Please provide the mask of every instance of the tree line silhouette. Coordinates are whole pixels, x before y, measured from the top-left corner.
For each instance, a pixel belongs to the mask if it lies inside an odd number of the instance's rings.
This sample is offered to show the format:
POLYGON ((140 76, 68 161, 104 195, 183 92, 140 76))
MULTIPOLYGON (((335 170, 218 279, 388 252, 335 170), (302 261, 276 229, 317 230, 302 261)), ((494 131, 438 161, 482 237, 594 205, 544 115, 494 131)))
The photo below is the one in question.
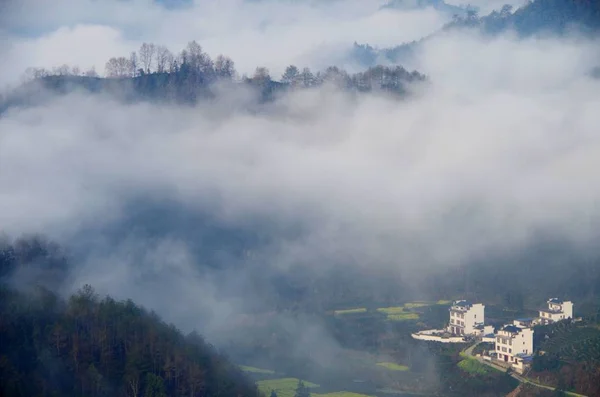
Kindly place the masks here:
POLYGON ((191 41, 180 53, 174 54, 168 48, 145 42, 138 51, 131 52, 129 56, 112 57, 107 61, 103 79, 94 68, 82 72, 81 68, 64 65, 49 70, 42 68, 28 68, 24 76, 25 80, 42 80, 51 88, 62 88, 66 84, 79 84, 93 91, 106 89, 109 85, 113 90, 116 83, 129 85, 139 94, 143 96, 174 98, 193 102, 200 97, 213 95, 211 88, 215 83, 240 83, 257 88, 262 92, 264 98, 271 98, 273 94, 284 91, 317 87, 327 84, 332 84, 341 89, 359 92, 381 91, 404 96, 407 92, 407 84, 426 81, 426 77, 415 70, 410 72, 401 66, 374 66, 362 72, 352 74, 339 67, 332 66, 316 73, 307 67, 301 68, 290 64, 279 79, 273 78, 269 70, 262 66, 257 67, 251 76, 239 75, 231 58, 220 54, 213 60, 196 41, 191 41), (97 80, 104 80, 100 84, 97 80))

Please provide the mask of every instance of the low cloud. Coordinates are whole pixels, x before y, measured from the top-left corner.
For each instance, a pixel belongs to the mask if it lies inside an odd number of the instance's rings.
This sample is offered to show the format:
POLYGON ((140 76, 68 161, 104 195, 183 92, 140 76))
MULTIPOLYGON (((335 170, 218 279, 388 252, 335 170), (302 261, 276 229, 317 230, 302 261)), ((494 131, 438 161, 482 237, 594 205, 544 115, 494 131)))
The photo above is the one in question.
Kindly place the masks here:
MULTIPOLYGON (((253 284, 258 275, 307 269, 324 273, 335 265, 368 268, 371 274, 400 274, 406 279, 528 246, 543 234, 589 249, 597 236, 600 193, 600 154, 598 82, 586 73, 600 62, 593 50, 598 43, 576 38, 521 40, 506 35, 493 39, 459 33, 432 38, 418 50, 412 66, 431 77, 410 99, 399 101, 373 95, 353 96, 327 88, 293 93, 256 113, 230 106, 249 100, 233 91, 221 100, 190 107, 144 103, 125 104, 107 96, 73 93, 30 107, 8 109, 0 118, 0 225, 9 236, 41 232, 73 249, 79 261, 68 282, 75 288, 90 282, 102 293, 133 298, 187 329, 198 328, 217 339, 224 326, 241 313, 264 304, 264 284, 253 284), (219 271, 211 265, 238 262, 244 267, 219 271), (224 232, 202 235, 204 224, 224 232)), ((155 26, 156 36, 135 36, 126 13, 109 24, 91 17, 83 23, 50 30, 44 37, 11 40, 7 51, 22 63, 78 63, 84 67, 125 51, 143 40, 181 44, 198 34, 207 51, 231 54, 240 65, 286 65, 322 49, 320 37, 332 38, 324 46, 348 41, 390 41, 396 28, 408 37, 430 29, 397 26, 388 14, 367 13, 365 2, 351 2, 347 9, 336 3, 319 8, 281 4, 260 31, 262 3, 247 5, 226 1, 215 15, 241 25, 236 32, 244 37, 236 42, 228 25, 199 24, 207 33, 193 27, 195 9, 168 11, 152 6, 140 19, 139 32, 148 32, 155 17, 167 17, 155 26), (166 28, 176 23, 185 28, 181 37, 169 36, 166 28), (331 10, 344 11, 334 24, 324 24, 335 16, 331 10)), ((413 15, 416 27, 426 20, 435 25, 439 18, 427 11, 413 15)), ((312 339, 328 338, 317 325, 312 339)), ((54 23, 69 25, 56 14, 54 23)), ((136 1, 123 7, 138 7, 136 1)))
MULTIPOLYGON (((368 95, 352 102, 342 93, 323 90, 293 94, 280 103, 277 116, 226 112, 216 104, 190 109, 143 104, 125 105, 98 97, 66 96, 43 107, 11 111, 1 122, 3 133, 1 155, 3 198, 2 224, 21 232, 54 226, 61 228, 92 219, 109 221, 119 215, 121 200, 142 191, 173 198, 192 208, 215 199, 210 211, 220 211, 222 216, 242 220, 249 214, 301 225, 311 231, 304 237, 312 252, 348 252, 364 261, 397 262, 397 266, 421 266, 421 262, 458 263, 474 253, 521 244, 536 230, 548 228, 574 238, 587 237, 584 226, 595 214, 594 203, 600 193, 596 188, 596 151, 600 148, 595 132, 598 83, 588 78, 584 70, 594 62, 590 42, 518 41, 505 37, 489 41, 461 35, 435 39, 417 58, 420 69, 430 74, 433 83, 416 99, 401 103, 368 95)), ((285 244, 285 250, 302 250, 285 244)))
POLYGON ((419 10, 403 13, 379 9, 380 2, 367 2, 355 0, 327 2, 309 2, 224 0, 217 2, 197 1, 186 7, 168 8, 142 1, 124 1, 61 0, 51 4, 37 0, 11 2, 0 24, 5 26, 7 38, 11 43, 10 48, 0 53, 10 67, 4 71, 0 84, 15 83, 24 69, 30 66, 52 68, 66 63, 86 69, 93 66, 102 74, 106 61, 113 56, 125 56, 138 49, 144 41, 168 46, 172 51, 179 52, 190 40, 197 40, 210 55, 226 54, 234 60, 240 73, 252 74, 257 66, 267 66, 274 76, 279 76, 287 65, 294 64, 320 69, 341 62, 351 44, 355 41, 386 47, 417 39, 438 29, 447 21, 446 17, 432 9, 419 10))

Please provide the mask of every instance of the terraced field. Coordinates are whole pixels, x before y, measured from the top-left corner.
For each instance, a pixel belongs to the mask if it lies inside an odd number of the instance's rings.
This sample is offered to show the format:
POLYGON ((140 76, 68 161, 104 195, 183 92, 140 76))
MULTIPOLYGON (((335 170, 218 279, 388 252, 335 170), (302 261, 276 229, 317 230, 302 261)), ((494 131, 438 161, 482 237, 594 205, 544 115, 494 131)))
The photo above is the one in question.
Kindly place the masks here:
POLYGON ((311 396, 316 397, 374 397, 374 396, 344 391, 339 391, 341 392, 336 392, 324 394, 321 394, 311 393, 311 396))
POLYGON ((483 364, 476 360, 471 358, 465 358, 457 364, 463 371, 468 373, 472 375, 484 375, 494 370, 487 366, 488 365, 483 364))
POLYGON ((354 308, 350 309, 335 310, 333 314, 337 316, 340 315, 346 315, 351 314, 366 313, 368 309, 364 308, 354 308))
POLYGON ((391 321, 396 321, 419 320, 419 314, 414 312, 406 311, 405 306, 399 306, 395 307, 380 308, 376 310, 379 312, 387 315, 387 319, 391 321))
POLYGON ((404 365, 388 362, 380 362, 376 365, 393 371, 408 371, 409 367, 404 365))
POLYGON ((404 303, 404 308, 409 309, 424 307, 433 305, 429 302, 418 301, 416 302, 409 302, 405 304, 404 303))
POLYGON ((240 369, 245 372, 251 373, 262 374, 273 374, 276 372, 275 371, 267 369, 258 368, 256 367, 247 366, 239 365, 240 369))
MULTIPOLYGON (((264 395, 269 396, 272 390, 273 390, 277 393, 278 397, 294 397, 296 388, 299 380, 296 378, 282 378, 278 379, 261 380, 256 383, 259 389, 264 395)), ((319 385, 309 382, 303 381, 304 385, 309 388, 319 387, 319 385)))

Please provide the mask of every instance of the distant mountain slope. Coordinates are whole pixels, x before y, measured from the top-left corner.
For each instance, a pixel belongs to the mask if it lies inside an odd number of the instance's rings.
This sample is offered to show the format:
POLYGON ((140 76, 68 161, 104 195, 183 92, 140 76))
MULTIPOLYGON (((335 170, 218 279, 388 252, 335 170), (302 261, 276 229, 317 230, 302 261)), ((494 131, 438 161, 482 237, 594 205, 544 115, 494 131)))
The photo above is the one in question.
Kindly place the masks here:
POLYGON ((472 10, 477 11, 477 8, 470 6, 465 8, 449 4, 441 0, 390 0, 387 4, 383 5, 380 9, 387 9, 407 11, 410 10, 425 9, 429 7, 445 14, 449 17, 452 17, 453 15, 466 16, 468 10, 472 10))
POLYGON ((472 29, 486 35, 494 35, 509 31, 515 31, 521 38, 540 34, 561 35, 574 31, 590 35, 597 34, 600 30, 600 2, 593 0, 533 0, 513 12, 512 7, 508 5, 483 17, 478 17, 475 12, 469 10, 465 16, 458 15, 454 20, 443 27, 440 31, 419 40, 389 48, 377 49, 366 44, 359 44, 355 43, 349 53, 350 58, 361 65, 368 66, 378 63, 404 63, 409 62, 416 49, 427 40, 457 29, 472 29))
POLYGON ((499 11, 495 11, 487 16, 470 20, 458 19, 447 25, 444 29, 451 29, 457 27, 479 28, 483 32, 487 34, 495 34, 509 30, 513 30, 523 37, 539 34, 551 34, 562 35, 572 30, 576 30, 586 33, 592 33, 600 31, 600 2, 593 0, 534 0, 512 13, 511 6, 505 6, 499 11))

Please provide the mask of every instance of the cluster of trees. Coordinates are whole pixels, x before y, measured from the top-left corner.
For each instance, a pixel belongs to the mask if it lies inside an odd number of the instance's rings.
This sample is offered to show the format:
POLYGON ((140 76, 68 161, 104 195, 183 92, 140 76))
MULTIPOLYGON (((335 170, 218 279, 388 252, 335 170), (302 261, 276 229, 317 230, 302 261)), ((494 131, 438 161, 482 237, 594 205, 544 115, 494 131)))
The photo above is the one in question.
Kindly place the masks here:
POLYGON ((84 71, 78 66, 70 66, 65 64, 49 69, 38 67, 30 67, 26 69, 22 77, 23 81, 28 81, 46 78, 52 76, 80 76, 94 78, 100 77, 94 66, 84 71))
POLYGON ((540 33, 549 33, 562 34, 575 27, 584 31, 593 32, 600 29, 600 3, 593 1, 581 0, 577 1, 569 0, 532 0, 522 7, 513 12, 513 6, 506 4, 501 9, 491 12, 488 16, 479 17, 476 13, 472 12, 465 17, 456 16, 450 24, 446 25, 445 29, 460 27, 475 27, 487 34, 495 34, 511 29, 524 36, 540 33))
POLYGON ((66 84, 72 86, 74 82, 92 91, 96 91, 108 89, 115 90, 115 82, 121 85, 127 84, 139 95, 151 98, 167 98, 195 102, 199 97, 212 95, 211 87, 214 82, 221 81, 249 84, 260 91, 264 99, 273 98, 274 93, 295 89, 317 87, 331 82, 342 89, 359 92, 384 91, 396 94, 405 94, 407 83, 425 81, 426 77, 416 71, 410 72, 400 66, 391 67, 377 66, 360 73, 351 74, 340 68, 333 66, 316 73, 306 67, 300 68, 294 65, 288 66, 280 78, 273 77, 266 67, 257 67, 251 77, 244 75, 240 77, 236 70, 234 61, 222 54, 212 59, 196 41, 192 41, 178 54, 174 54, 165 47, 145 42, 138 51, 134 51, 127 57, 113 57, 108 60, 105 69, 105 79, 99 79, 97 73, 92 69, 83 73, 76 67, 63 66, 49 70, 41 68, 29 68, 26 72, 26 79, 40 79, 46 83, 46 87, 62 91, 66 84))
POLYGON ((239 369, 196 334, 185 336, 172 326, 164 323, 155 315, 129 301, 115 301, 109 297, 100 300, 91 287, 86 286, 66 302, 46 290, 40 290, 34 295, 24 295, 1 285, 0 297, 0 396, 74 396, 97 397, 101 396, 154 397, 179 396, 259 396, 256 386, 244 377, 239 369))
POLYGON ((72 396, 99 397, 103 396, 152 397, 181 396, 259 396, 255 385, 244 377, 241 371, 195 333, 185 336, 173 326, 162 322, 155 313, 149 312, 130 301, 116 301, 109 297, 100 299, 89 285, 65 301, 50 290, 60 291, 69 269, 70 259, 61 247, 40 236, 26 236, 15 240, 0 238, 0 380, 0 396, 72 396))
POLYGON ((453 14, 453 20, 447 24, 439 31, 415 41, 404 43, 394 47, 377 49, 367 44, 360 44, 354 43, 353 52, 353 57, 365 66, 374 64, 377 59, 383 58, 393 62, 407 62, 415 53, 415 49, 426 41, 437 36, 441 33, 456 29, 475 29, 486 35, 494 35, 511 30, 523 37, 527 37, 537 34, 565 34, 571 29, 578 29, 583 32, 594 33, 600 29, 600 2, 587 0, 531 0, 515 11, 512 5, 507 4, 485 16, 480 16, 476 9, 468 8, 463 12, 453 14))
POLYGON ((192 41, 178 55, 174 55, 167 47, 144 42, 138 52, 133 51, 128 57, 111 57, 105 67, 105 76, 111 78, 133 78, 147 74, 156 73, 169 73, 188 72, 202 74, 212 79, 219 78, 233 79, 236 74, 233 61, 228 57, 219 54, 213 61, 196 41, 192 41))
POLYGON ((66 252, 57 244, 52 242, 41 236, 23 236, 13 241, 5 237, 0 239, 0 283, 10 278, 11 282, 23 285, 39 285, 56 290, 64 281, 68 271, 69 263, 66 252))
MULTIPOLYGON (((196 41, 192 41, 178 55, 174 55, 170 50, 163 46, 145 43, 140 47, 139 54, 133 51, 129 57, 111 58, 106 65, 106 76, 110 78, 133 78, 147 74, 156 73, 190 73, 202 75, 205 81, 214 81, 218 79, 239 79, 238 74, 235 69, 235 63, 228 57, 219 54, 213 61, 196 41)), ((273 78, 267 68, 259 66, 251 77, 243 76, 242 81, 253 82, 264 86, 276 81, 291 88, 308 88, 317 86, 327 82, 332 82, 347 88, 355 87, 361 91, 370 90, 375 86, 385 89, 397 89, 406 81, 424 80, 424 76, 415 71, 409 72, 399 66, 392 68, 380 66, 370 69, 365 72, 351 75, 344 70, 334 66, 328 68, 323 72, 313 73, 307 66, 301 69, 294 65, 289 65, 279 79, 273 78)))

